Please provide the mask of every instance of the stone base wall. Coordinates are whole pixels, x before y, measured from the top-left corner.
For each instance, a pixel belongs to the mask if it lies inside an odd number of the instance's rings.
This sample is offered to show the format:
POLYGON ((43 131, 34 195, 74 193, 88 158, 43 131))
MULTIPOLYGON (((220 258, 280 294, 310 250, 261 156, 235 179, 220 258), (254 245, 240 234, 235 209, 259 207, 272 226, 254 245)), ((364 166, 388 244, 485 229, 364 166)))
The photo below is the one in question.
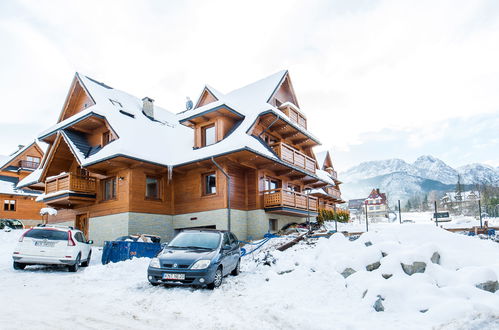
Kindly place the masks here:
MULTIPOLYGON (((89 219, 89 235, 88 239, 93 240, 96 246, 102 246, 105 240, 113 240, 120 236, 132 234, 151 234, 160 236, 163 242, 167 242, 171 240, 180 229, 213 226, 217 229, 224 230, 228 230, 227 213, 227 209, 220 209, 216 210, 176 215, 166 215, 128 212, 98 217, 93 217, 89 219)), ((289 223, 298 223, 305 222, 307 218, 304 218, 267 213, 263 210, 254 210, 250 211, 236 210, 231 210, 231 230, 240 240, 257 239, 262 238, 265 233, 269 232, 269 219, 277 219, 277 225, 278 229, 289 223)), ((74 226, 74 221, 57 223, 63 225, 74 226)))
POLYGON ((44 222, 41 220, 20 220, 24 225, 25 229, 26 228, 36 227, 38 224, 42 224, 44 222))

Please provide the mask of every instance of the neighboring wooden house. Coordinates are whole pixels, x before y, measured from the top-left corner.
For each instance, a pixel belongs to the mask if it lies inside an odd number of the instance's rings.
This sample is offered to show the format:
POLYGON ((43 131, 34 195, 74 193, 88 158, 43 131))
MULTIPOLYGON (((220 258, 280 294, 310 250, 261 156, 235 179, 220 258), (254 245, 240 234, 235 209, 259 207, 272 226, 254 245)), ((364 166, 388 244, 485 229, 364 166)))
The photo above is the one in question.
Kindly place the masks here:
POLYGON ((36 202, 36 198, 41 193, 27 189, 17 189, 16 186, 20 180, 24 178, 34 171, 38 166, 44 154, 43 149, 35 142, 25 146, 19 146, 18 150, 12 154, 0 160, 0 219, 14 219, 21 220, 26 226, 32 226, 41 222, 40 209, 45 205, 36 202))
POLYGON ((367 205, 367 213, 368 217, 388 217, 388 213, 389 211, 387 199, 385 193, 381 193, 379 189, 373 189, 369 195, 364 202, 364 205, 367 205))
POLYGON ((445 193, 441 200, 441 204, 445 210, 456 212, 457 211, 462 213, 465 210, 471 209, 473 210, 478 208, 478 201, 480 198, 480 193, 477 191, 458 191, 456 192, 449 192, 445 193))
POLYGON ((319 208, 322 208, 330 210, 336 210, 336 205, 346 202, 341 199, 340 185, 342 182, 338 178, 337 173, 334 168, 329 151, 324 151, 316 154, 316 157, 318 168, 323 171, 318 173, 328 173, 328 179, 332 179, 333 183, 321 188, 311 190, 309 194, 318 198, 319 198, 319 208))
POLYGON ((58 215, 49 217, 49 222, 74 224, 97 243, 131 233, 151 233, 169 239, 180 229, 202 227, 225 229, 229 227, 228 214, 230 214, 230 227, 241 239, 261 237, 265 232, 277 230, 289 222, 302 222, 306 216, 316 216, 320 205, 333 205, 341 201, 338 180, 330 159, 319 166, 312 148, 320 143, 307 129, 307 118, 299 108, 288 71, 283 71, 224 95, 207 85, 192 109, 174 114, 155 105, 153 99, 146 97, 142 100, 77 73, 74 78, 58 122, 40 135, 39 139, 50 145, 40 168, 22 181, 18 186, 44 190, 43 202, 58 210, 58 215), (311 189, 325 188, 326 195, 314 196, 310 194, 311 189))

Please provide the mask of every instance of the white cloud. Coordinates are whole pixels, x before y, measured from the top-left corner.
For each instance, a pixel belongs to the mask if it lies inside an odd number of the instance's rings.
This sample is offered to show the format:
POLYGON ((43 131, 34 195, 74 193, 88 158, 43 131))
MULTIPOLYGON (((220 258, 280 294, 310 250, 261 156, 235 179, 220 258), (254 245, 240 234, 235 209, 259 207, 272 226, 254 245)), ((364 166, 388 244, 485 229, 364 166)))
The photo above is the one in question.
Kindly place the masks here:
MULTIPOLYGON (((449 119, 499 111, 499 44, 496 39, 499 32, 498 4, 494 1, 345 1, 254 1, 250 2, 218 1, 161 2, 157 1, 93 1, 22 1, 5 9, 5 15, 0 14, 0 43, 14 45, 0 55, 0 88, 7 97, 8 106, 1 109, 0 125, 23 122, 42 130, 56 118, 74 71, 78 70, 94 78, 139 96, 151 96, 161 105, 174 111, 181 111, 185 95, 195 97, 205 82, 223 91, 228 91, 284 68, 289 68, 303 110, 308 116, 309 126, 327 148, 332 147, 336 150, 357 150, 356 146, 365 142, 366 133, 380 137, 386 129, 401 129, 412 133, 407 137, 415 149, 454 133, 452 126, 435 132, 432 127, 449 119), (14 118, 4 115, 13 108, 20 114, 14 118)), ((17 144, 17 135, 0 143, 0 153, 5 153, 17 144)))

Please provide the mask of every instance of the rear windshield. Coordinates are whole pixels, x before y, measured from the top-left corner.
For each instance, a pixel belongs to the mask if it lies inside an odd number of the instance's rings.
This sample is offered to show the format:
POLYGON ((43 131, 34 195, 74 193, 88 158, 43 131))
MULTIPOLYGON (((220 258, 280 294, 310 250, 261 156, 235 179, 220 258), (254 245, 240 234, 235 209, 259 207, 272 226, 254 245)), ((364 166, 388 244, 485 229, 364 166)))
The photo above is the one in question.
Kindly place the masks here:
POLYGON ((18 220, 11 220, 14 225, 22 226, 22 223, 18 220))
POLYGON ((68 238, 68 232, 65 231, 55 230, 39 229, 36 229, 28 231, 24 237, 32 238, 37 239, 58 240, 67 240, 68 238))
POLYGON ((184 232, 177 235, 168 245, 170 247, 179 247, 181 248, 194 247, 211 249, 215 249, 218 247, 220 240, 220 234, 216 232, 212 233, 208 232, 184 232))

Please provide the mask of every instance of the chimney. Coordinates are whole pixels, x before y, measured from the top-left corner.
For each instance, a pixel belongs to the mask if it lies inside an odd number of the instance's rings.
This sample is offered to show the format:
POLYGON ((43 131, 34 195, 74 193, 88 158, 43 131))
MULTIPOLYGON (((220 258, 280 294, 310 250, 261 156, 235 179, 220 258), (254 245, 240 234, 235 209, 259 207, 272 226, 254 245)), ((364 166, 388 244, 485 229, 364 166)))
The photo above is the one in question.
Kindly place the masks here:
POLYGON ((376 190, 377 194, 380 194, 380 189, 378 187, 376 190))
POLYGON ((154 106, 153 104, 154 100, 148 97, 145 97, 142 99, 143 103, 143 108, 142 110, 145 115, 153 119, 154 119, 154 106))

